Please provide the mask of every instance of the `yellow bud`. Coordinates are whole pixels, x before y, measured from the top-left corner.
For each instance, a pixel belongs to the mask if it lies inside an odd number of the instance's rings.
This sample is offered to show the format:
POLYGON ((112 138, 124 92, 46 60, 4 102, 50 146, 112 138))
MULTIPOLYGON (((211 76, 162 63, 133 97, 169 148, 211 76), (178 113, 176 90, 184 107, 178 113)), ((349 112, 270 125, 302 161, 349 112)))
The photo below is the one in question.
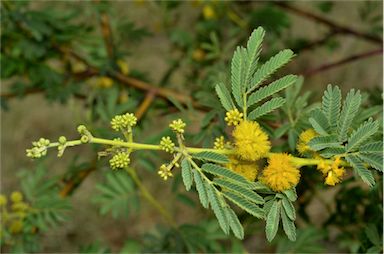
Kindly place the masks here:
POLYGON ((77 61, 71 63, 71 68, 72 72, 77 73, 83 72, 87 70, 87 67, 84 63, 77 61))
POLYGON ((23 200, 23 196, 22 193, 21 193, 17 191, 13 192, 12 193, 10 199, 13 201, 11 202, 17 203, 22 201, 23 200))
POLYGON ((112 86, 113 84, 113 80, 111 78, 104 76, 105 77, 100 77, 97 82, 97 86, 101 88, 108 88, 112 86))
POLYGON ((5 195, 0 194, 0 206, 3 206, 7 204, 7 199, 5 195))
POLYGON ((13 234, 16 234, 21 232, 23 227, 23 222, 20 220, 17 220, 13 221, 9 227, 9 231, 13 234))
POLYGON ((192 54, 192 59, 198 62, 200 62, 204 60, 205 58, 205 51, 199 48, 197 49, 195 49, 192 54))
POLYGON ((129 65, 125 62, 123 60, 119 60, 118 59, 117 64, 122 74, 127 75, 129 74, 130 68, 129 70, 129 65))
POLYGON ((205 5, 203 8, 203 15, 206 20, 214 19, 216 16, 216 14, 214 8, 210 5, 205 5))

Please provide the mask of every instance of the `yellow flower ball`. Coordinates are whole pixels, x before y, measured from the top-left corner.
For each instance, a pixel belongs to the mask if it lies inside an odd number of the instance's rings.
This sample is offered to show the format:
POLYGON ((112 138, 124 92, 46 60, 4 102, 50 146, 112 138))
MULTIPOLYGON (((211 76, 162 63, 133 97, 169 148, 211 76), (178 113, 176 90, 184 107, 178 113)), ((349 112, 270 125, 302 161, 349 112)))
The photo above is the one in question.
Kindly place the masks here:
POLYGON ((195 49, 192 54, 192 59, 195 61, 200 62, 204 60, 205 59, 205 55, 206 55, 205 51, 199 48, 197 49, 195 49))
POLYGON ((113 80, 111 78, 104 76, 99 78, 98 77, 97 83, 97 87, 104 88, 110 88, 113 84, 113 80))
POLYGON ((15 191, 11 193, 10 200, 11 198, 12 202, 17 203, 22 201, 23 200, 23 196, 22 193, 18 192, 19 191, 15 191))
POLYGON ((308 152, 312 150, 311 149, 308 145, 308 144, 314 137, 318 136, 318 135, 313 128, 303 131, 299 136, 299 140, 297 145, 297 149, 299 153, 303 155, 308 152))
POLYGON ((345 172, 344 168, 343 167, 341 168, 337 168, 330 171, 328 173, 325 179, 325 184, 332 186, 334 186, 338 183, 340 183, 345 172))
POLYGON ((214 19, 216 16, 216 14, 214 8, 210 5, 205 5, 203 8, 203 15, 206 20, 214 19))
POLYGON ((342 178, 345 173, 345 171, 344 167, 340 167, 341 159, 340 157, 335 157, 333 163, 331 164, 327 164, 324 159, 318 164, 317 169, 322 172, 325 177, 325 184, 332 186, 334 186, 342 181, 342 178))
POLYGON ((283 153, 275 154, 271 155, 268 161, 268 166, 264 169, 262 177, 262 181, 274 191, 279 192, 290 189, 298 184, 300 177, 300 171, 292 163, 289 154, 283 153))
POLYGON ((243 121, 238 125, 237 125, 232 134, 234 138, 235 142, 235 146, 236 152, 239 157, 244 160, 251 161, 255 161, 266 156, 270 150, 271 144, 268 139, 268 135, 262 130, 260 126, 257 122, 247 121, 243 121))
POLYGON ((231 158, 230 159, 230 163, 226 165, 227 168, 241 175, 250 181, 254 181, 256 179, 258 172, 259 169, 257 164, 254 162, 245 161, 237 160, 237 159, 233 157, 231 158))

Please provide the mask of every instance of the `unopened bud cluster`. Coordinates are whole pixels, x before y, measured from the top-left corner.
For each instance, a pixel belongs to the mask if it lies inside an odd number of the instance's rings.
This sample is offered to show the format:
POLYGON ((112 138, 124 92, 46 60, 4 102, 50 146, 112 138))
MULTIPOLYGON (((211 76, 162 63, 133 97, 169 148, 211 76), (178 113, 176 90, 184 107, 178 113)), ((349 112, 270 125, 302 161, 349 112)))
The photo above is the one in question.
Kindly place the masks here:
POLYGON ((10 198, 11 202, 12 202, 10 211, 6 208, 7 203, 7 199, 5 195, 0 195, 0 206, 2 210, 1 221, 1 227, 7 229, 12 234, 16 234, 20 233, 23 229, 24 224, 24 220, 27 215, 28 211, 31 207, 23 201, 23 196, 21 192, 16 191, 11 193, 10 198))
POLYGON ((224 150, 226 147, 230 146, 230 142, 225 142, 224 136, 220 136, 220 137, 215 138, 214 145, 214 149, 220 150, 224 150))
POLYGON ((184 129, 186 125, 186 123, 184 123, 181 119, 177 119, 177 120, 172 121, 170 125, 169 126, 172 130, 173 131, 177 133, 182 134, 184 133, 184 129))
POLYGON ((159 169, 158 173, 163 180, 167 180, 168 178, 173 176, 172 172, 171 171, 172 167, 169 166, 171 165, 162 164, 159 169))
POLYGON ((238 109, 234 109, 227 112, 226 113, 225 121, 227 122, 228 126, 232 126, 230 125, 236 126, 242 121, 243 113, 239 112, 238 109))
POLYGON ((122 169, 127 168, 130 162, 129 153, 125 152, 117 152, 109 161, 110 167, 114 170, 122 169))
POLYGON ((64 152, 66 147, 66 143, 67 141, 66 137, 62 136, 60 136, 58 140, 59 144, 57 148, 58 148, 58 157, 62 157, 62 156, 64 152))
POLYGON ((50 142, 48 139, 40 138, 39 141, 32 142, 33 148, 29 149, 26 150, 27 156, 27 157, 34 158, 39 158, 46 155, 47 153, 47 149, 50 143, 50 142))
POLYGON ((131 113, 127 113, 123 115, 118 115, 114 117, 111 121, 111 127, 116 131, 123 131, 128 129, 128 127, 132 127, 136 125, 137 121, 137 118, 131 113))
POLYGON ((165 151, 171 153, 173 153, 174 152, 175 144, 174 144, 169 136, 165 137, 162 137, 161 141, 160 142, 160 148, 165 151))

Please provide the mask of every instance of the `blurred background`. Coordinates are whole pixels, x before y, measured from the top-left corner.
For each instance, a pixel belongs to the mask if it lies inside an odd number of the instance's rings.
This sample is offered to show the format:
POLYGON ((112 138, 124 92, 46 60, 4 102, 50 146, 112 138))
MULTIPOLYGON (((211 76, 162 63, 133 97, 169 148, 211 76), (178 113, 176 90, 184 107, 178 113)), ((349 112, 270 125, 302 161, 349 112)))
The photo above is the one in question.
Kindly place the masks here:
MULTIPOLYGON (((173 241, 177 242, 156 210, 144 201, 138 201, 139 194, 132 188, 112 204, 102 198, 99 185, 108 184, 107 176, 110 172, 106 159, 97 160, 96 153, 101 147, 82 146, 67 150, 62 158, 57 158, 54 150, 44 159, 33 161, 25 156, 25 150, 41 136, 55 141, 60 135, 77 139, 76 126, 82 122, 96 134, 110 137, 114 135, 109 128, 110 117, 126 112, 135 112, 140 122, 134 138, 143 142, 157 143, 160 137, 168 133, 166 126, 170 120, 180 116, 188 121, 191 144, 212 146, 214 137, 222 134, 222 115, 213 88, 218 80, 227 80, 230 60, 236 45, 244 45, 253 29, 263 25, 266 31, 262 54, 263 62, 283 48, 292 48, 297 57, 280 72, 304 75, 302 92, 310 91, 310 102, 319 101, 326 86, 332 84, 340 86, 344 94, 351 88, 361 89, 368 99, 366 105, 376 109, 382 105, 382 1, 292 1, 288 2, 248 1, 137 1, 1 1, 1 193, 8 194, 15 190, 25 191, 28 185, 25 181, 33 176, 38 184, 34 171, 55 182, 55 190, 62 197, 69 198, 72 209, 66 212, 67 221, 56 226, 37 240, 42 252, 135 252, 140 245, 145 252, 176 251, 173 241), (129 201, 128 206, 120 208, 121 203, 129 201)), ((165 183, 158 178, 156 173, 159 165, 169 157, 164 153, 143 152, 135 156, 133 165, 146 186, 175 218, 178 224, 186 223, 199 226, 212 246, 204 247, 206 251, 249 252, 365 252, 373 244, 371 238, 382 240, 382 233, 374 226, 382 224, 382 202, 381 179, 375 192, 357 183, 327 189, 320 183, 310 188, 302 183, 298 225, 301 239, 297 244, 290 243, 282 237, 269 244, 265 241, 262 223, 242 216, 248 235, 243 243, 221 234, 210 212, 201 208, 194 193, 186 193, 180 182, 180 175, 165 183), (358 214, 350 214, 353 209, 358 206, 358 214), (372 219, 373 226, 368 225, 366 218, 372 219)))

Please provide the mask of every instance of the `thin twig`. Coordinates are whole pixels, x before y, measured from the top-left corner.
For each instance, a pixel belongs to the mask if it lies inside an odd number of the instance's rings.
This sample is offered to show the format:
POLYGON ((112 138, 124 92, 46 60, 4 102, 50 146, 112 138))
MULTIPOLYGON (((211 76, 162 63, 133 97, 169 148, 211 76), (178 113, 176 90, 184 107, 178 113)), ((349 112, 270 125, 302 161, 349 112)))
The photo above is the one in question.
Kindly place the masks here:
POLYGON ((339 33, 349 34, 354 36, 359 37, 377 44, 383 45, 383 41, 382 38, 372 35, 368 33, 358 31, 349 27, 343 26, 325 18, 298 8, 286 3, 280 2, 274 2, 276 5, 303 17, 313 20, 317 22, 325 25, 329 27, 334 31, 336 31, 339 33))
POLYGON ((142 117, 149 108, 151 104, 155 98, 155 94, 152 92, 148 92, 145 97, 144 99, 141 103, 138 109, 136 110, 135 115, 138 118, 136 119, 141 119, 142 117))
POLYGON ((66 197, 72 194, 74 190, 78 188, 81 184, 89 175, 91 173, 97 169, 96 162, 96 160, 95 159, 92 163, 92 165, 88 168, 79 172, 72 177, 68 180, 65 181, 65 185, 63 187, 60 191, 59 195, 62 197, 66 197))
POLYGON ((143 184, 138 176, 134 168, 130 168, 126 170, 130 175, 132 179, 138 187, 143 198, 149 202, 152 206, 156 208, 163 217, 172 227, 176 229, 177 228, 177 224, 174 219, 172 215, 157 201, 143 184))
MULTIPOLYGON (((21 96, 29 95, 33 94, 37 94, 45 92, 45 90, 41 88, 28 88, 30 89, 26 89, 23 93, 11 92, 2 93, 0 96, 1 99, 8 99, 15 98, 21 96)), ((86 99, 86 96, 81 94, 76 93, 72 95, 78 99, 82 99, 80 100, 86 99)))
POLYGON ((314 49, 315 48, 321 46, 326 43, 329 39, 338 34, 337 33, 336 31, 332 31, 328 33, 323 37, 319 39, 317 39, 302 46, 293 47, 292 50, 292 51, 301 53, 301 52, 314 49))
POLYGON ((104 12, 100 14, 100 21, 101 29, 105 45, 108 56, 111 61, 114 61, 115 57, 115 52, 113 44, 113 39, 110 24, 109 20, 109 16, 105 13, 104 12))
POLYGON ((383 53, 383 49, 381 48, 382 49, 377 49, 359 54, 347 57, 347 58, 331 63, 325 64, 303 72, 302 75, 306 76, 307 77, 312 76, 321 72, 344 65, 353 61, 360 60, 371 56, 378 55, 383 53))

